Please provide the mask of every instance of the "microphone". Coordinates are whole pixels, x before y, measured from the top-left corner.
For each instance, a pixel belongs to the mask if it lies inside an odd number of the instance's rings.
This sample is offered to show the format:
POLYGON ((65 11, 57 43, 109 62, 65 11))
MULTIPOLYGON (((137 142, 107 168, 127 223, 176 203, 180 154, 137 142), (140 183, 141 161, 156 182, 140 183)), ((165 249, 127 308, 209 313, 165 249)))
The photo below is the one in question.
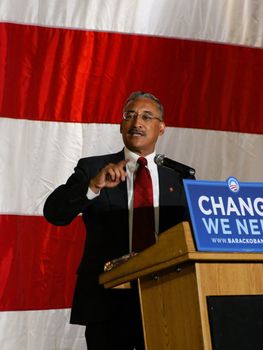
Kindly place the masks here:
POLYGON ((182 174, 184 176, 194 176, 195 174, 195 169, 192 168, 183 164, 170 159, 161 154, 157 154, 154 158, 155 163, 160 166, 164 166, 169 168, 172 169, 178 173, 182 174))

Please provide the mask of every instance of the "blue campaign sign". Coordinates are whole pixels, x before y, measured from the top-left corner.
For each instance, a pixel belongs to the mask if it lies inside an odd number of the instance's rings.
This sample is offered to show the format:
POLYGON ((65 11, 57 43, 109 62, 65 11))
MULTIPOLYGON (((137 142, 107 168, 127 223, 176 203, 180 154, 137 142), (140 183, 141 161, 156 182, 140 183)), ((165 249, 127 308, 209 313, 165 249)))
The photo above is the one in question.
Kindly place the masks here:
POLYGON ((188 202, 197 250, 203 251, 242 252, 263 252, 263 183, 257 183, 239 182, 235 177, 231 177, 224 181, 184 180, 184 186, 188 202))

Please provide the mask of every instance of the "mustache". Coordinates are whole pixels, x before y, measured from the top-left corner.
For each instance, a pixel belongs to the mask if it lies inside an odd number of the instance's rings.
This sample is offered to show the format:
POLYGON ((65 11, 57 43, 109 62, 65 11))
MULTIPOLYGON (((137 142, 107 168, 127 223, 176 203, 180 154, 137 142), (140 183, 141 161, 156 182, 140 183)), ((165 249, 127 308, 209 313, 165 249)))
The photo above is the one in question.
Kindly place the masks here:
POLYGON ((145 136, 146 134, 144 131, 139 128, 135 127, 133 127, 128 130, 128 134, 134 135, 132 134, 138 134, 142 136, 145 136))

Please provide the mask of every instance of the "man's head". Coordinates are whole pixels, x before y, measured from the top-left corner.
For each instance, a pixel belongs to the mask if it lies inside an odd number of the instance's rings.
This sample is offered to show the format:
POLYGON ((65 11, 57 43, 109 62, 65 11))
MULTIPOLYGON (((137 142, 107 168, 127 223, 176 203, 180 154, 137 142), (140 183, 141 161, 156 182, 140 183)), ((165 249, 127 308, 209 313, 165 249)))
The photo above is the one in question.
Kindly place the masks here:
POLYGON ((121 123, 120 132, 122 133, 123 141, 126 147, 132 151, 143 156, 145 156, 153 152, 159 136, 163 134, 165 129, 165 125, 163 119, 163 107, 158 98, 149 93, 139 91, 131 94, 125 102, 123 110, 123 118, 121 123))

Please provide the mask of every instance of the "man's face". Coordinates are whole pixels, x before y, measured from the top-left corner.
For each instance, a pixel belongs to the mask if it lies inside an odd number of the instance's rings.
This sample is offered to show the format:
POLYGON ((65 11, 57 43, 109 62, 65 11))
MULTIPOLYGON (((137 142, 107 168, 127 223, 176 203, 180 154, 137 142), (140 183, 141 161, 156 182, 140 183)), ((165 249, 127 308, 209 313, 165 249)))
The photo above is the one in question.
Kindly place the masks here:
POLYGON ((161 113, 156 102, 151 99, 147 98, 139 98, 134 101, 130 101, 125 107, 124 112, 134 112, 135 117, 127 120, 122 120, 120 131, 122 134, 123 141, 126 147, 132 151, 143 156, 145 156, 153 152, 155 148, 155 145, 159 136, 163 134, 165 129, 165 123, 156 118, 160 118, 161 113), (155 117, 151 119, 144 118, 148 116, 155 117))

